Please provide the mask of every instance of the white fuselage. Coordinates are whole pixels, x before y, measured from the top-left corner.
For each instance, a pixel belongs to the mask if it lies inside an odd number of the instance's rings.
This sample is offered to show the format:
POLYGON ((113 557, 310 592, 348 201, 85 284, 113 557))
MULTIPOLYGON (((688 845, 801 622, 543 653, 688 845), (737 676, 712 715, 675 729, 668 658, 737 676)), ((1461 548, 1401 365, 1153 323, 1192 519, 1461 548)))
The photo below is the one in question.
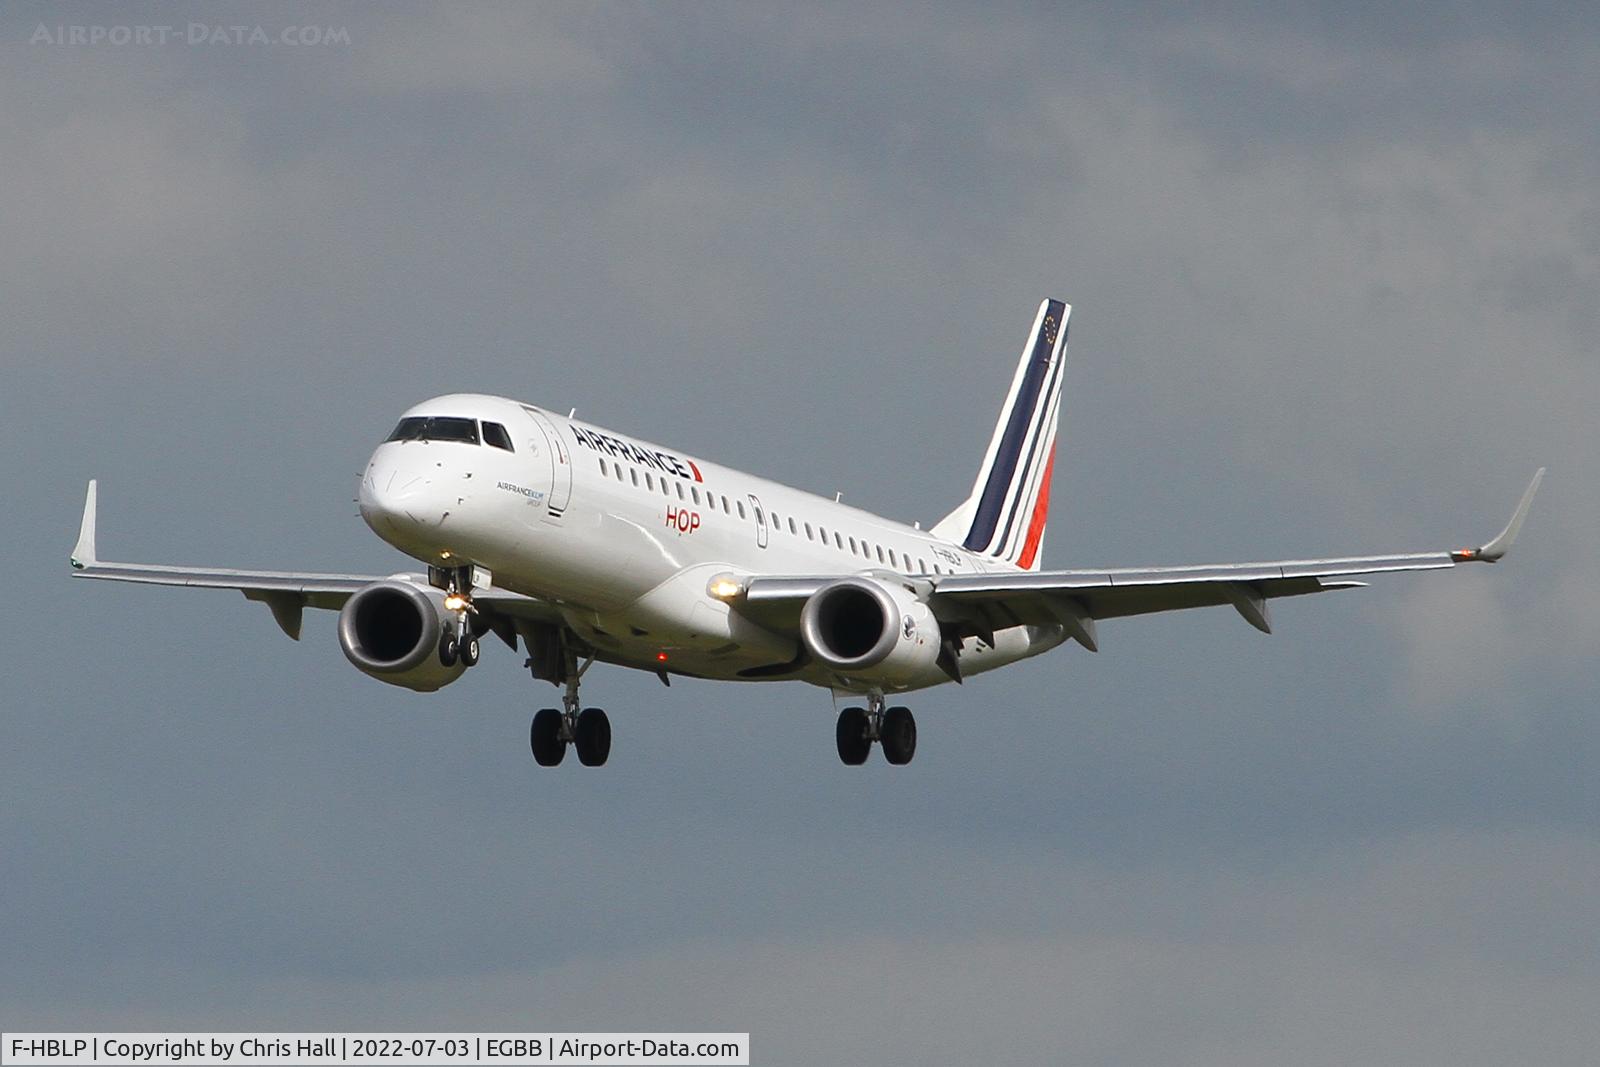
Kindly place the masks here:
MULTIPOLYGON (((464 418, 506 427, 512 449, 455 440, 392 440, 379 446, 367 464, 359 495, 362 517, 386 541, 430 566, 473 564, 491 571, 495 586, 557 604, 567 624, 609 662, 713 678, 738 679, 742 670, 791 662, 799 652, 794 636, 764 628, 707 592, 714 577, 873 575, 904 583, 916 576, 1016 569, 1000 561, 983 560, 926 532, 831 500, 512 400, 465 393, 437 398, 411 408, 406 417, 464 418)), ((1046 651, 1064 640, 1060 627, 997 628, 994 646, 970 640, 961 649, 963 673, 970 675, 1046 651)), ((816 667, 780 675, 840 689, 841 681, 816 667)), ((919 688, 949 680, 932 668, 900 689, 919 688)))

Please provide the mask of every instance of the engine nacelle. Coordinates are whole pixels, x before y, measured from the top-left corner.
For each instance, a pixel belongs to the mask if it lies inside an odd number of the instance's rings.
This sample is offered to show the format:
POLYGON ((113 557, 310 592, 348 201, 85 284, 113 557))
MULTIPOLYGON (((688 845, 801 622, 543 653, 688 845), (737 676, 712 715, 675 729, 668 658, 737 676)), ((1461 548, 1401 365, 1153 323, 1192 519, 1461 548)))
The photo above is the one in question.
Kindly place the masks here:
POLYGON ((460 661, 448 668, 440 662, 439 649, 447 617, 441 591, 397 578, 371 584, 353 594, 341 610, 338 629, 340 645, 350 662, 366 674, 383 682, 422 692, 432 692, 459 678, 466 668, 460 661))
POLYGON ((903 587, 864 577, 837 579, 809 597, 801 612, 801 639, 813 658, 842 676, 892 687, 909 686, 936 667, 941 645, 940 626, 928 607, 903 587))

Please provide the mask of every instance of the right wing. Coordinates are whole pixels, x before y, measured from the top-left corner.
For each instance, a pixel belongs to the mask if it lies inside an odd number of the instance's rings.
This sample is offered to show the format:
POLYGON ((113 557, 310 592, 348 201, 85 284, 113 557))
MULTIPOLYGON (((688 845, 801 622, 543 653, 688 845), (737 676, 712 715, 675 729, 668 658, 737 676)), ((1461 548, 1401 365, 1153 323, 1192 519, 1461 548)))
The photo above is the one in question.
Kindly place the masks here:
MULTIPOLYGON (((70 559, 74 577, 146 584, 237 590, 250 600, 266 603, 283 632, 298 641, 304 607, 338 611, 355 592, 370 584, 394 578, 425 583, 426 579, 415 575, 360 575, 241 570, 107 562, 99 560, 96 552, 97 480, 89 481, 79 538, 70 559)), ((471 600, 477 610, 508 619, 555 622, 561 619, 554 605, 507 590, 490 588, 475 591, 471 600)), ((511 631, 495 627, 503 636, 511 631)))

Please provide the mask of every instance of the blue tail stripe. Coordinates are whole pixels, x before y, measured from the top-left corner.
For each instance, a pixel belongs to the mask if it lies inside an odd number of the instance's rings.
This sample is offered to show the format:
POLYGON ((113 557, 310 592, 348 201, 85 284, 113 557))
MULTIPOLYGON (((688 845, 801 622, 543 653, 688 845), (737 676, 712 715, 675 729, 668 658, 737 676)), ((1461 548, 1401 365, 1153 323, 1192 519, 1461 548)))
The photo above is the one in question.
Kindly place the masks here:
MULTIPOLYGON (((990 543, 998 523, 1037 404, 1053 349, 1042 321, 1036 336, 1024 382, 1011 413, 988 480, 985 485, 971 529, 963 544, 968 550, 981 551, 990 543)), ((1061 301, 1047 301, 1045 318, 1053 317, 1059 324, 1065 307, 1061 301)))

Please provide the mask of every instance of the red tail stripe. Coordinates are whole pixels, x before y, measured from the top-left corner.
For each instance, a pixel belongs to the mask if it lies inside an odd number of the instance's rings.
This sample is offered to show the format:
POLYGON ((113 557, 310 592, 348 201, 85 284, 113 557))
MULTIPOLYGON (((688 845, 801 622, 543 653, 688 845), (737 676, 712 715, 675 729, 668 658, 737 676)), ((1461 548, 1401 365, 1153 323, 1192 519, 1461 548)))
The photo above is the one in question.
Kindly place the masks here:
POLYGON ((1055 451, 1053 445, 1042 478, 1038 496, 1028 529, 1023 549, 1018 562, 1023 569, 1030 569, 1035 561, 1046 522, 1055 451))

